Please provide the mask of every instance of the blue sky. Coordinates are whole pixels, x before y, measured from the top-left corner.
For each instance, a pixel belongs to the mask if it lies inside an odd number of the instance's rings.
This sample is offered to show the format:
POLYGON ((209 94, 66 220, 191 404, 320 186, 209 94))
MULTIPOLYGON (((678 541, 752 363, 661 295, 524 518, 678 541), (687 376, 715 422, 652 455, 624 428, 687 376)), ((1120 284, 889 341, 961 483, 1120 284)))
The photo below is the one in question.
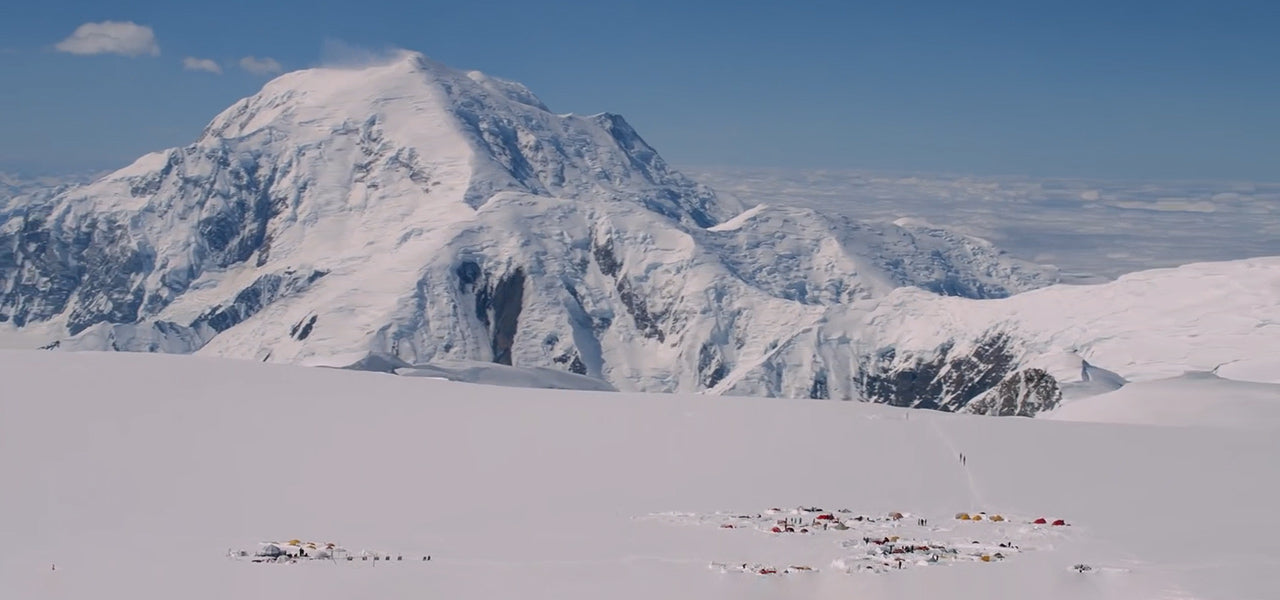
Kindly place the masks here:
POLYGON ((253 56, 260 71, 272 71, 271 59, 287 70, 318 65, 341 44, 370 49, 411 48, 456 67, 483 71, 526 83, 556 112, 621 112, 669 161, 679 164, 830 168, 1134 179, 1280 179, 1280 2, 1144 0, 1076 1, 759 2, 685 1, 530 1, 316 0, 187 2, 139 0, 57 0, 9 6, 0 30, 0 170, 53 171, 121 166, 145 152, 190 142, 217 111, 260 87, 271 74, 247 72, 239 61, 253 56), (94 54, 93 35, 70 39, 81 24, 126 21, 151 28, 155 42, 129 36, 118 53, 94 54), (191 65, 222 71, 183 69, 186 57, 213 61, 191 65))

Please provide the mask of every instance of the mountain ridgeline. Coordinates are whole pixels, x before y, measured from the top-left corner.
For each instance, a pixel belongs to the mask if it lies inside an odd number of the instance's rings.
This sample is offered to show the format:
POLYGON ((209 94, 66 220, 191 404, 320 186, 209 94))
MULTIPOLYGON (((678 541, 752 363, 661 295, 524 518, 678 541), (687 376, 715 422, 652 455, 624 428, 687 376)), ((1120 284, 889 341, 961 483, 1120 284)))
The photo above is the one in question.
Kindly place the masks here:
POLYGON ((412 52, 385 64, 361 69, 316 69, 285 74, 217 116, 193 144, 149 155, 92 183, 11 203, 0 216, 0 333, 63 349, 188 353, 309 364, 382 356, 381 364, 425 365, 434 361, 463 360, 558 369, 607 382, 619 390, 700 392, 861 400, 982 414, 1031 415, 1058 403, 1061 371, 1031 368, 1046 347, 1015 328, 969 324, 948 330, 950 316, 921 326, 953 332, 921 342, 911 326, 885 326, 915 313, 925 320, 936 302, 1007 297, 1054 283, 1054 270, 1014 259, 982 240, 924 224, 859 222, 798 208, 738 205, 672 170, 620 115, 554 115, 524 86, 481 74, 454 70, 412 52), (885 319, 890 305, 903 311, 885 319))

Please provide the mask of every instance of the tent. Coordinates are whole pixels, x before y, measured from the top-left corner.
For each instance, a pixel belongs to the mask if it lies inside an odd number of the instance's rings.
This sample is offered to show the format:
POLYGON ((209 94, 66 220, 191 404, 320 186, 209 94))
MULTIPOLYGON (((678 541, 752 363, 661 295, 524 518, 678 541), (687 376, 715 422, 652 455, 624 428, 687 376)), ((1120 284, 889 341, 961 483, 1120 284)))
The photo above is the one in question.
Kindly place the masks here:
POLYGON ((888 517, 895 520, 899 520, 905 517, 904 516, 903 514, 897 511, 889 513, 888 517))
POLYGON ((263 544, 259 549, 256 555, 266 557, 276 557, 286 554, 278 545, 267 543, 269 544, 263 544))
POLYGON ((983 516, 982 514, 972 515, 972 520, 975 521, 981 521, 983 520, 983 516))
POLYGON ((1048 523, 1046 519, 1042 517, 1041 518, 1037 518, 1033 523, 1034 524, 1038 524, 1043 525, 1048 523))
POLYGON ((991 516, 989 520, 993 522, 1002 522, 1006 520, 1000 515, 998 514, 996 515, 991 516))
POLYGON ((1066 524, 1065 520, 1061 519, 1058 519, 1052 522, 1052 526, 1065 526, 1066 524))
POLYGON ((958 520, 964 520, 966 521, 971 520, 971 516, 968 513, 962 512, 956 514, 955 518, 958 520))

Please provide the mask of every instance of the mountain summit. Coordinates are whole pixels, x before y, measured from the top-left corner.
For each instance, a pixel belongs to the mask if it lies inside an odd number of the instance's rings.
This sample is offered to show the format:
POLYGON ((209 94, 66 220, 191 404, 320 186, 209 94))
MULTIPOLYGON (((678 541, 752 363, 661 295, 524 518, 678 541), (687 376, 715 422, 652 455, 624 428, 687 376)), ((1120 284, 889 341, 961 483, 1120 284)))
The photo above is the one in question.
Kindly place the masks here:
POLYGON ((824 318, 828 307, 879 298, 904 285, 940 294, 978 298, 1003 296, 1051 283, 1053 271, 1008 258, 986 242, 923 225, 855 222, 794 208, 742 207, 673 171, 620 115, 555 115, 524 86, 473 72, 456 71, 408 51, 385 64, 357 69, 321 68, 285 74, 217 116, 192 145, 149 155, 93 183, 9 209, 0 222, 0 318, 8 334, 36 344, 75 349, 188 352, 279 362, 341 362, 374 354, 401 365, 455 359, 560 369, 608 381, 623 390, 694 391, 715 388, 733 372, 735 382, 824 318))

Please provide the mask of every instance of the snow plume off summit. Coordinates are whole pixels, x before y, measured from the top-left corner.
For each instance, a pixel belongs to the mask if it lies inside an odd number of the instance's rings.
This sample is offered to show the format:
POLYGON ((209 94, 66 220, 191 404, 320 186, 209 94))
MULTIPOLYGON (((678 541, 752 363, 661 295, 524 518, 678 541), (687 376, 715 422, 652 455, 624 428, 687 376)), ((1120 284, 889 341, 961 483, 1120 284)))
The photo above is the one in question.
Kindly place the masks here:
POLYGON ((407 51, 387 63, 361 68, 321 68, 285 74, 217 116, 193 144, 146 156, 94 182, 4 208, 0 216, 0 334, 6 345, 202 354, 277 362, 337 364, 375 355, 391 366, 462 360, 550 368, 602 380, 621 390, 716 392, 855 399, 998 414, 1030 414, 1056 403, 1060 369, 1025 370, 1034 356, 1053 349, 1026 342, 1037 334, 964 325, 951 337, 913 337, 866 322, 886 298, 923 314, 939 301, 1004 297, 1054 283, 1054 270, 1013 259, 982 240, 923 225, 860 222, 795 208, 738 205, 674 172, 620 115, 556 115, 523 85, 442 65, 407 51), (1000 399, 986 392, 1010 390, 1000 399))

